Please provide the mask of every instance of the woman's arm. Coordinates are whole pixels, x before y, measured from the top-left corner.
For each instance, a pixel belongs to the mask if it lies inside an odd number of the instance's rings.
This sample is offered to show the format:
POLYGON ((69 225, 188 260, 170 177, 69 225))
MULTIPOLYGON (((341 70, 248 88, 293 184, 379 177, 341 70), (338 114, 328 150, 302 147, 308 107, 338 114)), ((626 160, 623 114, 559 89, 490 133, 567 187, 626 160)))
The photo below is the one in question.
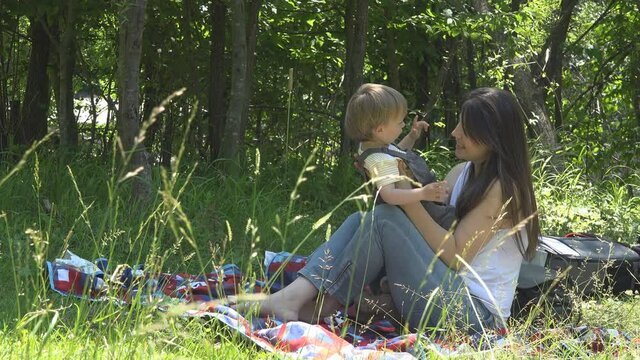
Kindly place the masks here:
POLYGON ((450 268, 457 270, 463 266, 455 256, 458 255, 468 262, 473 258, 487 241, 494 235, 497 228, 496 219, 498 219, 502 208, 502 196, 500 184, 496 181, 489 189, 482 201, 462 219, 458 222, 454 232, 450 234, 447 230, 439 226, 419 203, 406 204, 401 206, 429 245, 450 268))

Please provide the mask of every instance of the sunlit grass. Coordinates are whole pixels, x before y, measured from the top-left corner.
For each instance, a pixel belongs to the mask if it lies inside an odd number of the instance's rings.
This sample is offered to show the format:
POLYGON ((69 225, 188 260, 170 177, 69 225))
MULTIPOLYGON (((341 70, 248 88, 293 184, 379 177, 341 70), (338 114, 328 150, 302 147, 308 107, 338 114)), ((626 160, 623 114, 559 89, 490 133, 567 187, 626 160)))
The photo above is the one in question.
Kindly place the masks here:
MULTIPOLYGON (((130 184, 126 180, 120 182, 116 163, 82 159, 63 160, 53 154, 31 151, 18 165, 8 164, 3 167, 0 206, 0 283, 5 284, 3 301, 0 305, 0 321, 5 325, 0 334, 0 358, 70 357, 127 358, 261 358, 270 356, 218 326, 183 319, 134 302, 131 306, 118 306, 110 302, 91 302, 62 297, 50 291, 43 269, 43 261, 56 259, 66 248, 89 260, 102 256, 110 258, 112 268, 119 263, 133 264, 144 263, 149 271, 202 273, 225 263, 237 263, 250 280, 264 276, 261 265, 263 250, 286 250, 307 255, 331 233, 350 212, 364 207, 357 196, 359 181, 351 168, 342 176, 347 192, 328 190, 329 178, 341 178, 327 169, 316 169, 312 157, 289 157, 289 168, 300 169, 297 175, 279 173, 277 164, 258 152, 252 154, 250 171, 240 177, 231 178, 210 166, 184 161, 169 171, 161 170, 154 174, 156 197, 148 204, 130 203, 130 184)), ((558 173, 544 158, 534 161, 534 174, 545 234, 561 234, 569 230, 598 232, 615 239, 634 239, 638 234, 640 199, 629 194, 628 187, 637 188, 638 182, 607 181, 597 184, 590 183, 579 168, 568 166, 558 173)), ((639 318, 640 299, 632 295, 582 303, 584 324, 617 328, 635 334, 640 333, 639 318)), ((444 148, 426 154, 431 162, 451 158, 444 148)), ((528 330, 525 324, 515 323, 513 330, 514 335, 523 334, 528 330)), ((518 350, 512 352, 501 350, 496 356, 512 357, 518 350)), ((441 163, 436 169, 446 169, 441 163)))

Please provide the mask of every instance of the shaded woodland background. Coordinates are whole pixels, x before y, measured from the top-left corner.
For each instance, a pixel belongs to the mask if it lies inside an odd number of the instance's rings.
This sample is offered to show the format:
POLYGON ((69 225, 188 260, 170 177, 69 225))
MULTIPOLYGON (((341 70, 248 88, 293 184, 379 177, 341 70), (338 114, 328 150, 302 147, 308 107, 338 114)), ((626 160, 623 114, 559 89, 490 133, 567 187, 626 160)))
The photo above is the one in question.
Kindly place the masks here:
MULTIPOLYGON (((441 177, 455 162, 450 134, 467 91, 482 85, 513 90, 527 115, 534 185, 544 235, 562 235, 570 231, 592 232, 627 244, 640 241, 640 1, 608 0, 325 1, 191 0, 0 0, 0 235, 0 284, 7 284, 0 307, 0 324, 26 324, 40 314, 31 334, 20 330, 1 338, 14 353, 29 357, 29 348, 41 352, 48 339, 41 331, 50 323, 48 349, 67 349, 70 354, 86 354, 89 343, 112 354, 154 353, 154 346, 194 358, 195 349, 219 357, 219 348, 188 333, 194 347, 170 347, 187 333, 166 332, 166 337, 131 336, 131 329, 155 321, 144 312, 97 311, 51 295, 44 264, 68 249, 87 259, 106 257, 111 264, 145 264, 146 271, 208 273, 216 265, 237 263, 249 280, 262 278, 262 253, 266 250, 308 254, 330 235, 350 212, 370 206, 350 158, 354 148, 341 131, 345 103, 362 82, 384 83, 400 90, 407 97, 411 112, 425 113, 432 127, 416 147, 441 177), (66 325, 54 325, 58 310, 66 325)), ((585 302, 587 324, 638 331, 636 296, 623 299, 604 298, 596 308, 585 302)), ((210 333, 197 330, 198 336, 209 337, 210 333)))
POLYGON ((529 118, 528 131, 537 151, 547 154, 571 154, 564 160, 580 165, 594 182, 613 176, 625 181, 639 168, 640 118, 640 3, 636 1, 603 0, 343 1, 186 0, 182 1, 150 0, 104 1, 88 0, 2 0, 0 16, 0 150, 8 154, 18 154, 52 130, 58 129, 46 151, 61 152, 83 158, 111 158, 114 151, 128 153, 137 181, 132 194, 143 199, 153 193, 151 176, 153 167, 171 167, 171 160, 180 150, 180 139, 187 137, 184 158, 213 165, 230 174, 245 174, 258 147, 265 165, 285 169, 289 161, 303 160, 315 149, 319 149, 314 163, 329 174, 348 158, 353 146, 341 131, 345 102, 362 82, 386 83, 407 95, 411 109, 427 113, 432 129, 418 148, 424 150, 447 145, 465 92, 481 85, 508 88, 516 94, 529 118), (136 138, 143 123, 162 100, 180 88, 187 88, 151 122, 144 138, 136 138), (79 121, 81 114, 88 114, 87 121, 79 121))

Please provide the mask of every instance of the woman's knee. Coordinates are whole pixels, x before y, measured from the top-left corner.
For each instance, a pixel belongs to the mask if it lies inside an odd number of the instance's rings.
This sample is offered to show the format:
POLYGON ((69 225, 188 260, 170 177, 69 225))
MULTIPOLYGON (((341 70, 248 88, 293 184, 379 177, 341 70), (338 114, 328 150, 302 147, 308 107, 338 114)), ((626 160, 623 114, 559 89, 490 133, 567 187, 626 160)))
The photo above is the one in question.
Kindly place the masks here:
POLYGON ((408 219, 402 210, 397 206, 386 204, 382 204, 375 207, 372 211, 372 216, 374 221, 379 220, 385 220, 394 222, 399 221, 408 221, 408 219))
POLYGON ((413 228, 413 224, 403 211, 399 207, 387 204, 383 204, 375 207, 369 215, 367 220, 370 220, 380 233, 383 233, 385 228, 393 228, 394 230, 401 229, 403 232, 413 228))
POLYGON ((344 224, 356 224, 360 222, 362 218, 362 213, 358 211, 356 211, 347 217, 343 223, 344 224))

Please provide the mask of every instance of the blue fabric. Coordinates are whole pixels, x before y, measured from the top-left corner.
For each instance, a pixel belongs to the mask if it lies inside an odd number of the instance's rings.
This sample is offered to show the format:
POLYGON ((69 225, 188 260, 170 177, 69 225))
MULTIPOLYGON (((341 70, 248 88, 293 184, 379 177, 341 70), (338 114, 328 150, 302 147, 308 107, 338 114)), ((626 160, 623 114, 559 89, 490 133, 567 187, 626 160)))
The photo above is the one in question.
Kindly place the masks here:
POLYGON ((322 245, 309 257, 307 265, 299 273, 321 290, 335 297, 344 305, 361 302, 364 287, 376 278, 382 270, 386 271, 393 301, 403 320, 414 330, 449 326, 452 322, 460 329, 465 329, 471 332, 482 332, 483 328, 492 328, 497 325, 494 317, 481 302, 469 295, 461 277, 438 258, 406 215, 397 207, 389 205, 379 205, 363 217, 358 213, 351 215, 326 243, 322 245))

